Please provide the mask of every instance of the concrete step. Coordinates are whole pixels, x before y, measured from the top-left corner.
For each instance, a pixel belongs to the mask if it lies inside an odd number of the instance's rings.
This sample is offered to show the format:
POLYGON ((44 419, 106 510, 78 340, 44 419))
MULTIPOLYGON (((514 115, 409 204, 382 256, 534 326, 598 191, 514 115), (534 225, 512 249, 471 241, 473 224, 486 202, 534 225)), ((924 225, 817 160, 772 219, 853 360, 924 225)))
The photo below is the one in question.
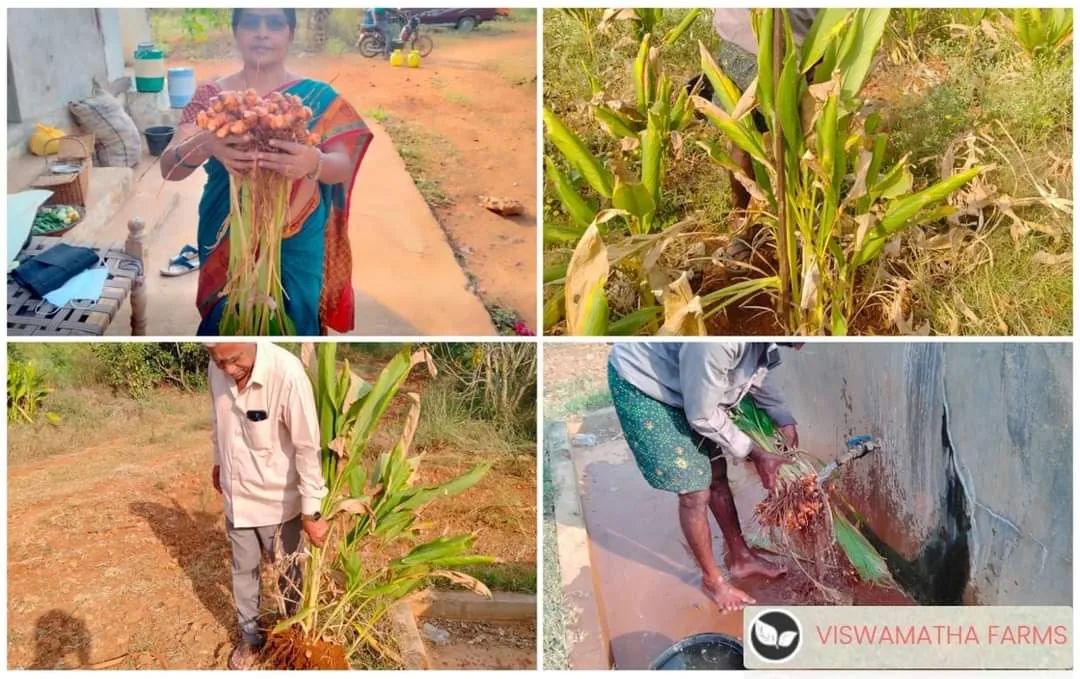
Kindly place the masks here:
POLYGON ((128 225, 131 220, 137 218, 142 219, 145 225, 145 238, 149 238, 161 229, 179 203, 179 197, 176 193, 167 191, 153 192, 140 190, 130 195, 107 220, 88 224, 81 224, 69 233, 72 241, 86 241, 105 246, 122 247, 128 236, 128 225))
MULTIPOLYGON (((109 237, 127 239, 127 221, 134 217, 141 217, 146 225, 144 244, 146 254, 147 334, 155 336, 189 336, 194 334, 200 319, 195 303, 198 274, 192 273, 177 277, 163 277, 159 270, 186 244, 195 244, 198 220, 198 206, 206 175, 201 171, 181 182, 164 182, 156 165, 139 180, 135 194, 114 221, 109 237)), ((130 305, 123 305, 107 332, 111 336, 130 335, 130 305)))
MULTIPOLYGON (((131 200, 142 177, 157 169, 156 159, 146 154, 135 168, 111 167, 92 167, 91 171, 85 218, 67 235, 72 240, 96 242, 104 237, 108 243, 121 242, 126 238, 126 217, 118 214, 131 200), (117 219, 123 219, 120 230, 114 230, 117 219)), ((44 169, 44 159, 26 154, 8 165, 8 187, 9 193, 27 190, 44 169)), ((156 204, 152 199, 143 203, 154 206, 153 214, 143 216, 148 228, 159 219, 159 214, 168 206, 156 204)))

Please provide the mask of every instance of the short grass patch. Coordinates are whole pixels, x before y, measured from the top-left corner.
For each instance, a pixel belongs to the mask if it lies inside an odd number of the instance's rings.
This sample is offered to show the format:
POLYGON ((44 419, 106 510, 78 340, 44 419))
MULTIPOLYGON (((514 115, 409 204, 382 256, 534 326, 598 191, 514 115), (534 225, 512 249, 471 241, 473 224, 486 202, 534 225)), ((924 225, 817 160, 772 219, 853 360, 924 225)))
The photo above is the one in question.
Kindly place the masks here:
POLYGON ((384 109, 377 107, 371 107, 363 111, 363 116, 371 119, 381 124, 385 123, 390 117, 390 113, 384 109))
POLYGON ((452 206, 454 202, 445 192, 439 183, 428 171, 427 167, 433 155, 448 157, 454 155, 454 150, 449 141, 437 134, 391 116, 387 116, 383 123, 386 127, 414 182, 427 203, 433 208, 444 208, 452 206))
POLYGON ((35 423, 8 423, 8 462, 14 465, 72 452, 82 446, 90 435, 95 441, 129 437, 132 431, 138 431, 140 444, 153 445, 167 443, 181 431, 194 432, 192 420, 181 417, 177 413, 203 412, 208 422, 209 416, 205 394, 182 393, 172 389, 158 389, 152 398, 139 401, 111 394, 100 388, 60 388, 46 397, 44 407, 61 415, 58 424, 50 424, 41 418, 35 423))
POLYGON ((545 450, 543 470, 543 543, 544 585, 543 597, 544 631, 543 645, 545 670, 569 670, 569 652, 566 626, 567 622, 567 609, 564 597, 558 555, 557 532, 554 510, 555 488, 550 472, 550 464, 545 450))
MULTIPOLYGON (((980 266, 973 271, 957 277, 936 279, 936 283, 922 288, 932 327, 944 333, 976 335, 1054 336, 1070 335, 1072 331, 1071 317, 1061 313, 1061 309, 1070 309, 1072 301, 1072 262, 1049 264, 1040 261, 1040 253, 1053 255, 1055 249, 1048 239, 1040 236, 1030 236, 1017 246, 1004 229, 990 235, 988 245, 995 252, 993 263, 980 266)), ((1071 252, 1071 247, 1065 247, 1064 252, 1071 252)))
POLYGON ((527 563, 509 562, 463 567, 458 570, 484 582, 492 591, 515 592, 529 594, 535 594, 537 590, 537 571, 535 563, 527 563))
POLYGON ((609 391, 605 385, 597 385, 595 381, 585 376, 581 376, 553 384, 545 384, 545 419, 561 420, 571 416, 581 416, 588 412, 612 405, 612 399, 609 391))
POLYGON ((468 95, 455 91, 446 91, 443 95, 444 99, 449 102, 464 107, 468 107, 472 106, 474 102, 468 95))

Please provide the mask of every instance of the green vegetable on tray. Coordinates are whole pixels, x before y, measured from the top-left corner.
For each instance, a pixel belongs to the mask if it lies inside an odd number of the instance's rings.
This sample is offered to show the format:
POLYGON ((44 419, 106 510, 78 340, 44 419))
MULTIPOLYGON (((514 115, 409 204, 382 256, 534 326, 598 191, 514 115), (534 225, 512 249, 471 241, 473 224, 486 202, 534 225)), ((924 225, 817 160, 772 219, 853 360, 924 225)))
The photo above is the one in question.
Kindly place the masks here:
POLYGON ((81 219, 79 212, 74 208, 69 206, 51 206, 39 210, 32 225, 32 235, 46 235, 68 229, 81 219))

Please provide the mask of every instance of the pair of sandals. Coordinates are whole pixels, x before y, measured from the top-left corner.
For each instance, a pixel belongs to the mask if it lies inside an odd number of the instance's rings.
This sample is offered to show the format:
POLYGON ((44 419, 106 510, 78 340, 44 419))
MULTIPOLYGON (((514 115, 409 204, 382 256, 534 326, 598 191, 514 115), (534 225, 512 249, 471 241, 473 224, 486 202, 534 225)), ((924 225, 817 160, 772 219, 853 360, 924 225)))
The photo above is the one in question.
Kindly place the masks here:
POLYGON ((160 270, 161 276, 172 277, 182 276, 200 268, 201 263, 199 253, 197 248, 191 245, 184 245, 179 252, 177 256, 169 260, 168 265, 160 270))

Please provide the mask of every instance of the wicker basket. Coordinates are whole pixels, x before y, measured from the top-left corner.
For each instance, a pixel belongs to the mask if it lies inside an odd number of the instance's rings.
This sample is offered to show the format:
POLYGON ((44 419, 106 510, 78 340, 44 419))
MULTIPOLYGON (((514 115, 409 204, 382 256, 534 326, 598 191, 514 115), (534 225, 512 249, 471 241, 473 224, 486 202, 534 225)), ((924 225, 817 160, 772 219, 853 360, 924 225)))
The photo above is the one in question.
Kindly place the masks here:
MULTIPOLYGON (((69 205, 79 214, 79 218, 75 221, 63 228, 58 230, 46 233, 36 233, 31 226, 31 236, 52 237, 57 237, 62 236, 81 223, 86 218, 86 208, 75 205, 69 205)), ((46 206, 43 205, 38 211, 40 213, 46 206)))
POLYGON ((68 205, 86 206, 89 189, 89 183, 94 143, 92 135, 73 135, 48 140, 44 146, 47 153, 49 146, 55 143, 58 147, 56 157, 45 157, 46 171, 35 180, 31 187, 53 191, 52 195, 44 204, 49 205, 63 204, 68 205), (78 171, 73 173, 53 173, 53 167, 62 164, 75 164, 79 166, 78 171))

